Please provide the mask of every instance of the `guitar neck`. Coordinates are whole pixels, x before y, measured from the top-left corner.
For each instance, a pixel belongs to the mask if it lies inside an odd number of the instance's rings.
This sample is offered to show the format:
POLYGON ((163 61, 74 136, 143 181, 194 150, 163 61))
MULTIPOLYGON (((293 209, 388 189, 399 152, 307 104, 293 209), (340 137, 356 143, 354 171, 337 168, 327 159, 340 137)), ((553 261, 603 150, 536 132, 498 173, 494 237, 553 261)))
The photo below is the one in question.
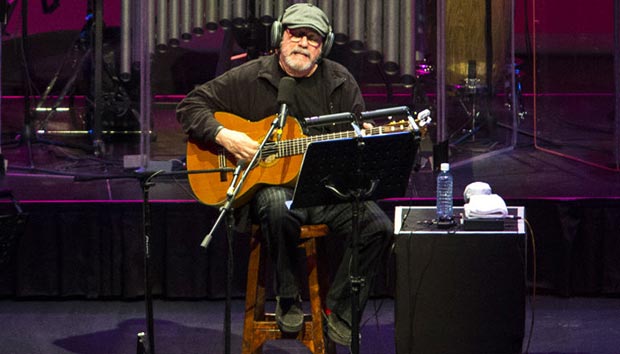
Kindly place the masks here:
MULTIPOLYGON (((268 144, 267 149, 277 149, 277 157, 283 157, 304 154, 309 144, 313 142, 356 137, 356 131, 344 131, 342 132, 330 133, 286 140, 268 144)), ((410 130, 407 125, 403 124, 399 125, 394 125, 375 127, 368 129, 362 129, 362 135, 365 136, 385 134, 385 133, 400 132, 410 130)))

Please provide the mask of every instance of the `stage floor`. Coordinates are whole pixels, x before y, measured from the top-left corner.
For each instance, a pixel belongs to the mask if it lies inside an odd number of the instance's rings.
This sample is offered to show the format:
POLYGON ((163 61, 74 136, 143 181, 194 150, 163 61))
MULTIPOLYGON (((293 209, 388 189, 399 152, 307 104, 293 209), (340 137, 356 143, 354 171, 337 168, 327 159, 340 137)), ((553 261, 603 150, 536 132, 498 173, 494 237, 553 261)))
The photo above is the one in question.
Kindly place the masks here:
MULTIPOLYGON (((142 301, 21 301, 1 300, 0 305, 0 321, 12 324, 0 333, 0 344, 6 353, 82 353, 87 354, 131 353, 135 351, 137 333, 146 331, 144 305, 142 301)), ((592 298, 561 298, 549 296, 537 296, 535 306, 527 306, 523 351, 538 354, 565 354, 572 353, 615 354, 620 346, 618 299, 592 298)), ((224 353, 224 301, 167 301, 155 300, 153 308, 154 313, 155 345, 157 352, 172 354, 224 353)), ((395 354, 394 321, 394 302, 389 299, 371 300, 363 317, 361 330, 362 340, 360 354, 395 354)), ((231 308, 231 353, 240 353, 243 323, 243 301, 234 299, 231 308)), ((289 340, 267 342, 263 353, 280 354, 288 353, 303 354, 310 353, 301 343, 289 340)), ((349 353, 346 348, 338 346, 338 354, 349 353)))

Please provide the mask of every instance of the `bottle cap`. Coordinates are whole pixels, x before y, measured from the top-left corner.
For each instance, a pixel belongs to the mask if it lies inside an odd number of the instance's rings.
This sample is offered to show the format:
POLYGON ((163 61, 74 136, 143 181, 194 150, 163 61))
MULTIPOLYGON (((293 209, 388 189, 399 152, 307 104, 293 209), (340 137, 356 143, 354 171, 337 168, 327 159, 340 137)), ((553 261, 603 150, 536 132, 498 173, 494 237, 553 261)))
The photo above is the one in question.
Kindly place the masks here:
POLYGON ((449 171, 450 169, 449 163, 441 163, 440 167, 440 171, 445 172, 445 171, 449 171))

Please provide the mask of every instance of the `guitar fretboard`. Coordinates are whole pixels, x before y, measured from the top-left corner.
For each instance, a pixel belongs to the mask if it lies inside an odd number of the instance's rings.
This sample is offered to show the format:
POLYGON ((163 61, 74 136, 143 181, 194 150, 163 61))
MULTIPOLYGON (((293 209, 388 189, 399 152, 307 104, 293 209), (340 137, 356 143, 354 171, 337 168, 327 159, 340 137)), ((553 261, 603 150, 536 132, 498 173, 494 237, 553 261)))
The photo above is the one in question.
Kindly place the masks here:
MULTIPOLYGON (((356 136, 355 131, 345 131, 341 132, 317 135, 300 138, 271 142, 267 143, 263 149, 263 156, 270 156, 275 154, 277 158, 303 154, 311 143, 318 141, 352 138, 356 136)), ((404 124, 382 126, 369 129, 362 129, 362 135, 365 136, 376 135, 401 132, 411 130, 407 124, 403 123, 404 124)))
MULTIPOLYGON (((305 153, 308 145, 313 142, 356 137, 356 131, 344 131, 342 132, 331 133, 305 137, 286 140, 278 142, 267 143, 263 151, 266 155, 271 155, 275 153, 277 158, 296 155, 305 153)), ((407 124, 403 123, 401 124, 389 125, 377 127, 370 129, 365 129, 361 130, 363 136, 379 135, 382 134, 399 132, 411 130, 407 124)))

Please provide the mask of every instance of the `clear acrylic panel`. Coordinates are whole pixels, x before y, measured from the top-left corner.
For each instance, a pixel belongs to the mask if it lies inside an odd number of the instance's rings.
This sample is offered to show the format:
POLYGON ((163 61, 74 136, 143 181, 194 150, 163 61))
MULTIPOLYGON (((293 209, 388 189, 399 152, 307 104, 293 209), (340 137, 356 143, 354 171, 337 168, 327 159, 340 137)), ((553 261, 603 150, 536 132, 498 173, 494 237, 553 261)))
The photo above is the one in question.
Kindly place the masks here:
POLYGON ((531 0, 530 14, 532 63, 532 113, 528 127, 533 131, 535 148, 543 151, 604 169, 618 170, 618 120, 615 108, 616 102, 615 88, 617 83, 615 76, 614 59, 617 46, 614 41, 618 1, 597 1, 585 3, 576 1, 541 1, 531 0))
POLYGON ((437 131, 435 145, 435 161, 435 167, 441 162, 448 161, 453 165, 465 164, 473 160, 488 157, 515 147, 517 118, 520 114, 518 101, 514 100, 518 83, 515 79, 513 28, 514 5, 512 0, 493 1, 481 0, 436 0, 436 17, 431 20, 429 35, 430 49, 436 48, 436 52, 431 54, 436 64, 437 74, 437 131), (512 109, 516 104, 517 110, 512 109))

